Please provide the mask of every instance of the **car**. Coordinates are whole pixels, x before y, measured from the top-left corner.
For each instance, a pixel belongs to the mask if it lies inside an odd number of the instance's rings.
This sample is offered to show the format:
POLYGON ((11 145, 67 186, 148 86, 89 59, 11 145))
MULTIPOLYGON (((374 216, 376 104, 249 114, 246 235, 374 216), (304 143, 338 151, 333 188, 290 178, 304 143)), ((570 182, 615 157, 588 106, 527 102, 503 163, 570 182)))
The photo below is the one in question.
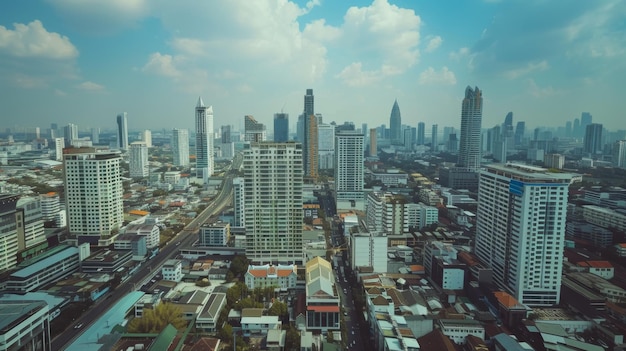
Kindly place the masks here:
POLYGON ((79 323, 73 327, 75 328, 73 329, 78 329, 82 328, 83 324, 84 323, 79 323))

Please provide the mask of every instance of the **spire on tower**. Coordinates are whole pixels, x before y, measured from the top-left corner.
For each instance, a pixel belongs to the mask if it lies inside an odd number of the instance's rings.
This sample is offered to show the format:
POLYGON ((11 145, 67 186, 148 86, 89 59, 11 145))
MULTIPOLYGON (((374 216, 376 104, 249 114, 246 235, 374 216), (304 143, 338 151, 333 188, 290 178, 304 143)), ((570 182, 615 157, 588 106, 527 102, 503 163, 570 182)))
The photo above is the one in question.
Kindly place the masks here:
POLYGON ((196 108, 197 107, 205 107, 205 106, 201 97, 199 96, 197 104, 196 108))

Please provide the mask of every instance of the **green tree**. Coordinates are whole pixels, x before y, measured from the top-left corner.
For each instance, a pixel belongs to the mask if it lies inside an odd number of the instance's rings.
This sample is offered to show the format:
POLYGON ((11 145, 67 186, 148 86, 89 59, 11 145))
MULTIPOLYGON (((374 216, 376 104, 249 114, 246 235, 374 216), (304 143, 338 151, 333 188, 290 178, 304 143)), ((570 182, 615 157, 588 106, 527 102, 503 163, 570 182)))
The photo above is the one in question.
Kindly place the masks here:
POLYGON ((300 335, 297 329, 291 325, 287 328, 285 343, 285 350, 299 350, 300 348, 300 335))
POLYGON ((288 314, 288 309, 287 304, 276 300, 268 310, 268 315, 275 316, 279 316, 281 320, 282 319, 288 314))
POLYGON ((224 323, 222 327, 223 328, 220 328, 217 335, 219 339, 220 339, 225 342, 232 342, 233 336, 233 330, 232 326, 228 323, 224 323))
POLYGON ((334 337, 334 333, 332 331, 328 330, 327 333, 327 342, 329 343, 333 343, 335 342, 334 337))
POLYGON ((172 324, 175 328, 180 329, 186 327, 187 323, 183 318, 182 312, 181 308, 169 303, 161 303, 153 309, 145 309, 142 317, 133 319, 128 325, 128 333, 160 333, 168 324, 172 324))

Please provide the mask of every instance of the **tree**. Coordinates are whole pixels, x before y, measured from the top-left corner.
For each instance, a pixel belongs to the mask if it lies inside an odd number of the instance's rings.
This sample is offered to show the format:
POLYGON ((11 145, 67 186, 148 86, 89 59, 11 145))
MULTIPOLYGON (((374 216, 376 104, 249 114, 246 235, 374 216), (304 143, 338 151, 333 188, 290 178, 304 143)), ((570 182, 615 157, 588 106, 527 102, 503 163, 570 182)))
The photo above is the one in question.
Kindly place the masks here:
POLYGON ((180 329, 184 328, 188 324, 183 318, 183 316, 181 308, 169 303, 161 303, 153 309, 145 309, 142 317, 133 319, 128 325, 128 332, 133 333, 160 333, 168 324, 172 324, 175 328, 180 329))
POLYGON ((217 335, 219 339, 220 339, 225 342, 232 342, 233 336, 233 330, 232 326, 228 323, 224 323, 222 327, 223 328, 220 328, 217 335))
POLYGON ((291 325, 287 328, 285 343, 285 350, 299 350, 300 348, 300 335, 297 329, 291 325))
POLYGON ((334 337, 334 333, 332 331, 328 330, 327 333, 327 342, 329 343, 333 343, 335 342, 334 337))
POLYGON ((273 316, 279 316, 280 320, 284 320, 284 318, 288 313, 288 309, 287 304, 276 300, 268 310, 268 315, 273 316))

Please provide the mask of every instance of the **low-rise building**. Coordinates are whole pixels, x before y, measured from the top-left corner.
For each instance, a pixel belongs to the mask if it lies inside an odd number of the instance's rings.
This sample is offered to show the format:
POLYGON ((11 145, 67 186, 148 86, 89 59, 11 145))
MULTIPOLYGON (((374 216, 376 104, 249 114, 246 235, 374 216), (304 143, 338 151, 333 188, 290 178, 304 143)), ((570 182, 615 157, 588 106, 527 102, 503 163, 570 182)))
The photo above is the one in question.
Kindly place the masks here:
POLYGON ((335 288, 333 270, 329 262, 320 257, 316 257, 306 263, 305 275, 306 287, 305 285, 306 299, 306 328, 310 331, 318 331, 323 333, 329 330, 339 330, 340 326, 340 300, 335 288))
POLYGON ((156 223, 145 223, 141 224, 129 224, 126 228, 125 233, 128 234, 142 235, 146 236, 146 244, 148 249, 153 249, 158 247, 160 243, 160 230, 156 223))
POLYGON ((106 273, 111 275, 124 272, 125 268, 132 258, 132 251, 128 250, 104 250, 96 253, 85 259, 81 263, 81 272, 85 273, 98 274, 106 273))
POLYGON ((222 310, 226 305, 226 294, 222 293, 217 293, 213 292, 210 296, 208 300, 196 318, 196 328, 206 332, 215 332, 217 329, 217 325, 220 314, 222 310))
POLYGON ((175 259, 169 259, 163 264, 162 268, 162 272, 163 280, 167 280, 171 281, 180 282, 183 276, 182 271, 182 261, 175 259))
POLYGON ((0 305, 0 350, 51 350, 51 346, 49 316, 49 309, 47 303, 43 301, 3 301, 0 305))
POLYGON ((479 321, 470 319, 439 319, 437 322, 443 334, 447 336, 455 343, 459 345, 465 344, 465 340, 468 335, 473 335, 485 340, 485 329, 479 321))
POLYGON ((267 264, 268 265, 250 265, 244 277, 246 286, 250 289, 270 287, 275 287, 283 289, 295 288, 297 279, 297 265, 280 265, 276 266, 267 264))
POLYGON ((114 250, 129 250, 132 252, 133 260, 144 260, 148 253, 147 248, 147 244, 146 240, 147 236, 143 235, 131 234, 120 234, 116 239, 114 246, 114 250))
POLYGON ((230 223, 220 222, 211 223, 202 225, 199 230, 199 244, 203 246, 219 246, 223 247, 227 245, 230 239, 230 223))
POLYGON ((610 262, 606 261, 592 260, 582 261, 577 263, 578 266, 583 268, 587 272, 608 280, 612 279, 614 276, 614 267, 610 262))

